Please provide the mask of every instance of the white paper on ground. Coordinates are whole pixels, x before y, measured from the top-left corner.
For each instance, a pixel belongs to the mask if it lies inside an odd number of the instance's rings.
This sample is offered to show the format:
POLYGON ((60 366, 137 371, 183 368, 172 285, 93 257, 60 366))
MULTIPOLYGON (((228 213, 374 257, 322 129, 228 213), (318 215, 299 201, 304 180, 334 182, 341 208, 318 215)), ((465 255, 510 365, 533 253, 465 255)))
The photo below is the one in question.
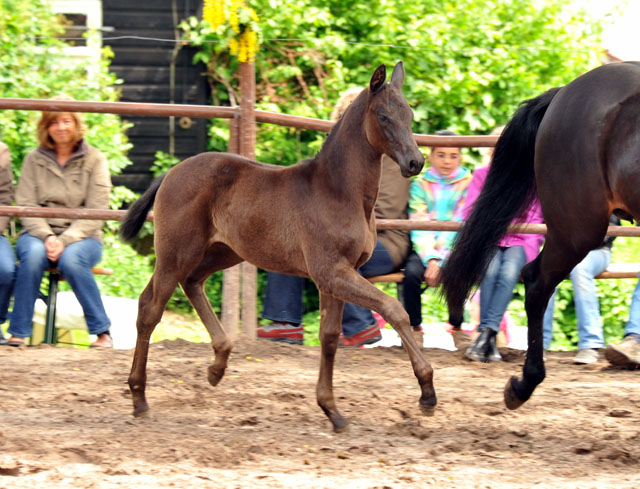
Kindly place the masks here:
MULTIPOLYGON (((132 299, 108 296, 102 296, 102 298, 107 315, 111 321, 110 332, 116 349, 134 349, 137 336, 136 321, 139 301, 132 299)), ((56 328, 73 330, 77 329, 88 330, 82 309, 74 293, 70 291, 65 291, 57 293, 56 316, 56 328)), ((37 324, 45 325, 46 304, 39 298, 36 302, 33 321, 37 324)))

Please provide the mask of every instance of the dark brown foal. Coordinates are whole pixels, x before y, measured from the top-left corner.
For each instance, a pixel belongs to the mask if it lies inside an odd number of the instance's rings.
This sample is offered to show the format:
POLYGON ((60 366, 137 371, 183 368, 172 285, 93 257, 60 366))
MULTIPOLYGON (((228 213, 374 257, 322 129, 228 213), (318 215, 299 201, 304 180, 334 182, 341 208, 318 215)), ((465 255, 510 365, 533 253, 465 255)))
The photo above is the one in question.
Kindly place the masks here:
POLYGON ((408 315, 398 301, 380 291, 355 271, 369 258, 376 241, 374 208, 380 180, 382 154, 387 154, 399 164, 404 177, 419 174, 425 161, 412 135, 412 112, 401 92, 404 75, 402 64, 398 62, 388 84, 384 64, 375 70, 370 82, 338 121, 315 158, 290 167, 268 165, 225 153, 205 153, 183 161, 159 180, 131 207, 121 228, 123 239, 131 239, 137 234, 150 208, 154 205, 156 266, 150 282, 140 297, 137 323, 138 337, 129 383, 133 397, 135 416, 148 411, 145 393, 147 356, 150 337, 176 285, 180 283, 211 336, 216 361, 209 367, 209 382, 215 386, 223 377, 232 345, 204 294, 203 283, 210 274, 246 260, 263 269, 308 277, 314 280, 320 292, 322 356, 317 391, 317 401, 338 432, 349 424, 337 410, 332 387, 332 373, 345 301, 377 311, 397 330, 407 348, 414 372, 422 389, 420 405, 430 414, 436 405, 432 368, 422 355, 411 334, 408 315))

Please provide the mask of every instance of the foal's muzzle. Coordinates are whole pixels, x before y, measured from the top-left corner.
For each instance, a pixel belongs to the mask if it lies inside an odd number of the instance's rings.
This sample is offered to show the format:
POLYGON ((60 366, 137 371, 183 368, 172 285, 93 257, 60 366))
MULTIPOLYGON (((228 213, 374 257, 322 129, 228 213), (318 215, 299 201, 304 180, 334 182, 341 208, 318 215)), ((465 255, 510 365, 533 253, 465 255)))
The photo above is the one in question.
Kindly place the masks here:
POLYGON ((417 151, 416 155, 407 161, 399 163, 401 170, 401 174, 405 177, 410 177, 419 174, 423 168, 425 161, 424 157, 421 152, 417 151))

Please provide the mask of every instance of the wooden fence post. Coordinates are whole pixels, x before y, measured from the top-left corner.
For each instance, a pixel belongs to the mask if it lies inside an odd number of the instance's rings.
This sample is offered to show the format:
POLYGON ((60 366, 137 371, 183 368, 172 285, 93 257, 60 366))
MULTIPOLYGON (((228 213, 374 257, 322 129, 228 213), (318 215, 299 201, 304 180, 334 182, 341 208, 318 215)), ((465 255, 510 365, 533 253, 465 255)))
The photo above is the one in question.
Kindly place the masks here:
MULTIPOLYGON (((222 308, 221 321, 226 332, 232 340, 237 337, 239 328, 239 304, 240 282, 240 265, 236 265, 223 271, 222 308)), ((240 117, 234 117, 230 119, 230 133, 228 151, 236 154, 240 153, 240 140, 239 135, 240 117)))
MULTIPOLYGON (((241 97, 240 108, 240 154, 251 159, 255 159, 256 124, 255 119, 255 67, 254 63, 242 62, 239 68, 241 97)), ((242 330, 245 336, 250 339, 256 339, 257 319, 257 267, 247 262, 242 262, 242 330)))

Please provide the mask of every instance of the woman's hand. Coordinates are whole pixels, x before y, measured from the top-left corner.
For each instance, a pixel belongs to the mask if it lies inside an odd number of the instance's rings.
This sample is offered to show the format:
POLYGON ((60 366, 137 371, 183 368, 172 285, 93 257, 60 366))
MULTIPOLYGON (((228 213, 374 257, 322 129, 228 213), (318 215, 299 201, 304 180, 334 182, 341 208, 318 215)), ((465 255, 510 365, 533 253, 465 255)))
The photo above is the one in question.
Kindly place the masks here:
POLYGON ((47 255, 48 259, 53 262, 57 262, 60 256, 64 250, 64 244, 55 235, 51 235, 46 238, 44 242, 47 255))
POLYGON ((439 261, 435 259, 431 259, 428 263, 424 275, 424 280, 429 287, 437 287, 440 282, 440 265, 439 261))

